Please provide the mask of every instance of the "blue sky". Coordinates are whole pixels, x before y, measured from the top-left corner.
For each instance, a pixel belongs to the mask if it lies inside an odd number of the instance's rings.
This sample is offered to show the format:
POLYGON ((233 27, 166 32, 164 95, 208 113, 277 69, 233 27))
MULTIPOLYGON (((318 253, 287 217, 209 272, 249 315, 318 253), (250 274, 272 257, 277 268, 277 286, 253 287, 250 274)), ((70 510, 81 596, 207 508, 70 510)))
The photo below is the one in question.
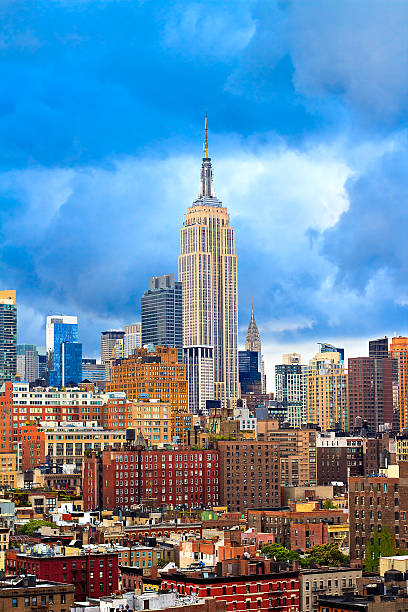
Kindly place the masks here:
POLYGON ((125 0, 3 1, 0 41, 0 246, 1 286, 18 289, 20 341, 44 344, 44 316, 57 312, 78 315, 86 355, 97 355, 100 330, 133 322, 140 317, 140 297, 151 275, 176 271, 180 223, 184 212, 197 194, 202 150, 203 115, 208 111, 216 193, 229 209, 236 234, 239 263, 239 305, 241 337, 247 326, 252 295, 270 372, 282 352, 297 350, 309 359, 318 340, 344 344, 348 355, 366 354, 368 337, 408 333, 408 153, 407 130, 408 88, 408 3, 404 0, 280 0, 173 2, 125 0))

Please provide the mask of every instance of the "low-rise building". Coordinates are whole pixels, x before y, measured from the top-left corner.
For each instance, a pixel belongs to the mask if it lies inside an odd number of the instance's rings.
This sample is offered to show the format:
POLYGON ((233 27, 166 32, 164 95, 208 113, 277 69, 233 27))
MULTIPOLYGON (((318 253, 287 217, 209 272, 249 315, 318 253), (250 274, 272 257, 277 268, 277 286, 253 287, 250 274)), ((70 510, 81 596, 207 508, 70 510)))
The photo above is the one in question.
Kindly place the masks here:
POLYGON ((166 563, 174 561, 175 557, 174 549, 171 547, 149 546, 139 545, 137 544, 132 546, 123 546, 115 547, 115 550, 118 554, 118 560, 119 566, 129 566, 137 568, 149 568, 157 566, 163 562, 166 563))
POLYGON ((75 589, 74 585, 47 580, 38 580, 35 575, 29 574, 22 576, 11 576, 3 578, 0 583, 0 612, 9 612, 12 610, 18 612, 37 611, 69 612, 74 601, 74 595, 75 589))
POLYGON ((6 489, 15 488, 17 483, 18 468, 17 463, 17 453, 0 453, 0 489, 6 489))
POLYGON ((56 580, 65 584, 75 584, 75 598, 81 600, 87 597, 97 597, 108 595, 117 590, 118 586, 118 557, 116 552, 100 552, 95 548, 87 550, 69 547, 59 546, 53 547, 41 544, 31 546, 22 544, 21 550, 8 550, 6 554, 6 569, 7 573, 20 574, 31 573, 43 580, 56 580))
POLYGON ((357 592, 358 588, 358 580, 362 575, 362 570, 353 568, 346 567, 337 568, 303 569, 300 573, 300 612, 318 612, 319 604, 319 595, 335 595, 337 596, 357 592))
POLYGON ((260 532, 273 534, 275 542, 295 549, 306 550, 314 546, 329 542, 329 526, 348 524, 348 513, 344 510, 326 510, 320 509, 318 504, 308 503, 310 504, 298 504, 292 507, 270 509, 248 510, 248 526, 253 528, 260 532))
POLYGON ((130 592, 118 595, 107 597, 103 597, 96 601, 88 602, 76 602, 70 612, 118 612, 124 610, 140 611, 145 610, 159 610, 163 612, 225 612, 225 603, 220 601, 215 601, 209 598, 202 598, 187 596, 181 596, 176 593, 145 592, 140 595, 130 592))
POLYGON ((284 564, 278 564, 269 560, 257 558, 253 559, 231 559, 218 563, 215 572, 169 572, 161 574, 161 588, 174 590, 181 594, 212 598, 216 601, 225 601, 227 612, 235 611, 239 612, 260 610, 264 612, 272 610, 283 612, 296 612, 299 608, 299 571, 295 570, 284 564))

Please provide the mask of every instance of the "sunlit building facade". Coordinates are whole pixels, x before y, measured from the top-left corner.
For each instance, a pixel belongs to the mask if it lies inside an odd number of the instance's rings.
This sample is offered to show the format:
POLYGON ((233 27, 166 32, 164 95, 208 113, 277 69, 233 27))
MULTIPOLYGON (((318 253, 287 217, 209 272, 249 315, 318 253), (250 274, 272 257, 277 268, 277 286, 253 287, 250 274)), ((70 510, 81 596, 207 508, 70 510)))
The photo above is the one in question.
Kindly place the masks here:
POLYGON ((211 346, 214 351, 214 384, 215 398, 221 401, 223 406, 239 397, 238 371, 238 306, 237 283, 237 257, 235 253, 234 228, 230 226, 229 214, 219 199, 214 195, 211 160, 208 156, 208 141, 206 128, 205 155, 202 162, 201 187, 199 196, 188 209, 180 234, 179 279, 183 285, 183 346, 211 346))

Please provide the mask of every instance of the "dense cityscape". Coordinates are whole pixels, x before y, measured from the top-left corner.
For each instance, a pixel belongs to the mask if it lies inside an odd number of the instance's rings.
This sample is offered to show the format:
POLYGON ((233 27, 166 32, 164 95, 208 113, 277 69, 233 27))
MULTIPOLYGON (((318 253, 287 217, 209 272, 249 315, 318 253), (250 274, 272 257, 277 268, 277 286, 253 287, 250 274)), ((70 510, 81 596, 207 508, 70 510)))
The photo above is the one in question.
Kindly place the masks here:
POLYGON ((300 353, 284 354, 275 369, 275 391, 268 392, 261 338, 252 309, 243 350, 238 350, 237 263, 234 232, 226 206, 215 196, 206 117, 200 194, 187 210, 180 233, 178 281, 173 272, 150 278, 141 300, 141 320, 118 330, 101 331, 100 360, 85 358, 75 315, 51 314, 46 317, 46 351, 32 344, 17 344, 17 302, 15 289, 0 291, 0 399, 1 569, 4 578, 0 591, 3 608, 95 612, 148 609, 220 612, 251 610, 326 612, 333 610, 401 610, 406 605, 408 481, 408 337, 369 339, 366 355, 345 359, 345 348, 319 341, 315 357, 303 365, 300 353))
POLYGON ((408 2, 401 0, 156 0, 5 0, 0 5, 0 612, 408 612, 408 72, 408 2))

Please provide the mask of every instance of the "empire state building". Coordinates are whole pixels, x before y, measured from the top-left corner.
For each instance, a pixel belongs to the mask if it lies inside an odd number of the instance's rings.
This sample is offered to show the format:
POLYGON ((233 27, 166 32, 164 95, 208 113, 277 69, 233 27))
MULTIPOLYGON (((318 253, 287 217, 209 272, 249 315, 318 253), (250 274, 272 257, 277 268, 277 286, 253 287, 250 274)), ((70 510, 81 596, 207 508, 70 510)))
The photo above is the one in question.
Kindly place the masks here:
POLYGON ((179 279, 183 284, 183 346, 213 346, 214 364, 214 398, 221 400, 221 406, 227 406, 229 400, 235 400, 238 396, 238 307, 237 284, 237 258, 235 250, 234 228, 230 226, 228 211, 214 194, 211 159, 208 155, 207 118, 205 124, 205 155, 202 162, 200 195, 187 210, 180 234, 179 279))

